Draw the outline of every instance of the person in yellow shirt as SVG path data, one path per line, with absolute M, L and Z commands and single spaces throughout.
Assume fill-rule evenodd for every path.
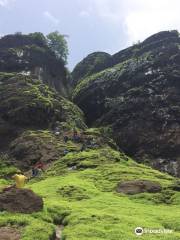
M 15 181 L 16 185 L 15 184 L 16 188 L 23 188 L 25 185 L 25 183 L 28 178 L 22 174 L 16 174 L 12 177 Z

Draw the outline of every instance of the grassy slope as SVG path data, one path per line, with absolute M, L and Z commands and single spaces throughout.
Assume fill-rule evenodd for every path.
M 180 193 L 164 190 L 162 193 L 152 194 L 147 193 L 130 196 L 115 193 L 115 187 L 118 182 L 123 180 L 138 179 L 147 179 L 160 182 L 164 188 L 171 185 L 174 180 L 171 176 L 161 173 L 146 166 L 137 163 L 123 155 L 107 147 L 97 150 L 92 150 L 88 152 L 69 154 L 55 163 L 42 179 L 35 181 L 31 181 L 28 186 L 44 198 L 45 206 L 43 212 L 35 213 L 30 215 L 1 213 L 0 218 L 0 225 L 15 225 L 22 226 L 22 240 L 48 240 L 53 234 L 55 226 L 54 223 L 66 225 L 63 231 L 63 238 L 70 240 L 115 240 L 119 239 L 126 240 L 138 239 L 133 230 L 138 226 L 150 228 L 169 228 L 175 231 L 171 234 L 143 235 L 140 239 L 155 239 L 176 240 L 180 239 L 180 228 L 179 219 L 180 213 L 179 209 L 180 199 Z M 67 165 L 78 164 L 78 170 L 68 171 Z

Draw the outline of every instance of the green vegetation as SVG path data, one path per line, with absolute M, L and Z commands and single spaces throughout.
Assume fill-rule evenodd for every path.
M 101 71 L 109 66 L 111 66 L 112 62 L 111 55 L 108 54 L 104 52 L 96 52 L 89 55 L 79 63 L 77 64 L 72 73 L 74 84 L 78 84 L 76 83 L 79 82 L 80 78 L 81 79 L 87 78 L 86 77 L 98 72 Z
M 98 128 L 87 128 L 82 111 L 73 103 L 61 96 L 68 88 L 70 84 L 66 82 L 70 77 L 64 65 L 67 60 L 68 50 L 65 37 L 58 32 L 53 32 L 46 36 L 40 33 L 25 35 L 20 33 L 6 36 L 0 39 L 0 114 L 0 150 L 7 151 L 9 155 L 1 154 L 0 159 L 0 192 L 8 190 L 3 188 L 14 183 L 11 177 L 18 169 L 9 163 L 13 163 L 21 169 L 26 169 L 25 174 L 31 178 L 25 187 L 30 189 L 43 198 L 44 206 L 42 211 L 29 214 L 17 214 L 1 211 L 6 208 L 0 207 L 0 227 L 7 226 L 13 227 L 19 230 L 21 234 L 21 240 L 54 240 L 57 227 L 64 227 L 62 233 L 62 240 L 137 240 L 134 230 L 138 226 L 151 229 L 172 229 L 172 234 L 145 234 L 141 236 L 142 240 L 180 240 L 179 208 L 180 204 L 180 181 L 174 177 L 138 163 L 118 149 L 116 143 L 127 152 L 136 155 L 139 161 L 161 163 L 163 167 L 169 170 L 162 160 L 174 159 L 173 154 L 178 157 L 178 136 L 171 130 L 178 128 L 178 124 L 174 124 L 179 117 L 178 98 L 179 77 L 177 69 L 179 58 L 177 47 L 179 43 L 179 38 L 173 36 L 168 39 L 167 32 L 163 34 L 163 40 L 159 35 L 155 35 L 141 43 L 120 52 L 113 56 L 100 52 L 92 54 L 78 64 L 72 74 L 75 87 L 72 97 L 85 112 L 88 124 L 95 122 L 94 126 L 102 126 Z M 159 186 L 157 192 L 150 193 L 146 192 L 130 195 L 118 192 L 117 186 L 126 181 L 132 181 L 135 186 L 134 180 L 147 180 Z M 45 166 L 44 171 L 34 178 L 31 177 L 31 169 L 37 161 L 42 161 Z M 75 128 L 80 136 L 79 143 L 71 138 Z M 64 136 L 69 138 L 66 143 Z M 169 42 L 174 38 L 174 44 Z M 6 193 L 5 192 L 1 195 L 2 199 Z M 146 155 L 149 149 L 150 155 Z
M 38 179 L 29 183 L 27 187 L 43 197 L 45 204 L 43 212 L 36 213 L 29 215 L 4 213 L 0 215 L 0 226 L 8 225 L 20 227 L 22 234 L 22 240 L 30 240 L 34 239 L 43 240 L 49 240 L 53 237 L 55 230 L 55 225 L 63 224 L 65 227 L 63 231 L 63 239 L 74 240 L 83 240 L 87 239 L 102 240 L 109 239 L 113 240 L 120 239 L 136 239 L 137 237 L 134 233 L 134 229 L 138 226 L 149 228 L 166 228 L 174 230 L 172 234 L 159 234 L 143 235 L 140 239 L 148 239 L 177 240 L 180 238 L 179 215 L 180 193 L 175 191 L 170 188 L 175 180 L 174 178 L 168 175 L 152 169 L 142 164 L 138 164 L 123 154 L 116 151 L 108 147 L 86 151 L 78 153 L 70 153 L 55 162 L 45 174 L 43 178 Z M 156 181 L 162 185 L 164 191 L 154 194 L 147 193 L 132 195 L 130 196 L 116 193 L 115 189 L 118 182 L 132 179 L 142 179 Z M 69 166 L 76 165 L 77 169 L 69 169 Z M 91 133 L 95 130 L 89 130 Z
M 10 164 L 6 163 L 0 159 L 0 177 L 3 178 L 9 176 L 11 176 L 18 171 L 18 169 Z
M 57 58 L 61 58 L 65 63 L 67 63 L 68 49 L 67 41 L 66 40 L 65 36 L 61 34 L 57 31 L 56 31 L 54 32 L 53 32 L 47 35 L 47 42 L 50 49 L 54 52 L 57 57 Z
M 127 60 L 125 61 L 112 67 L 107 68 L 97 73 L 95 73 L 82 79 L 81 80 L 77 85 L 74 90 L 73 93 L 73 98 L 76 99 L 81 93 L 86 92 L 87 89 L 91 88 L 92 85 L 97 83 L 99 88 L 102 90 L 105 88 L 111 87 L 112 83 L 112 81 L 115 83 L 117 83 L 120 77 L 124 75 L 122 74 L 128 74 L 129 70 L 130 72 L 131 63 L 135 64 L 135 67 L 137 67 L 136 64 L 136 60 L 132 58 L 133 59 Z M 99 86 L 98 82 L 102 82 L 101 83 Z
M 41 33 L 35 32 L 27 35 L 23 34 L 12 34 L 4 36 L 0 39 L 0 72 L 14 73 L 12 72 L 21 73 L 24 75 L 30 75 L 34 78 L 42 80 L 46 84 L 54 88 L 64 96 L 67 97 L 69 94 L 70 87 L 69 74 L 68 70 L 65 66 L 65 62 L 67 58 L 68 49 L 66 40 L 65 40 L 63 35 L 55 32 L 50 34 L 46 37 Z
M 83 122 L 83 114 L 81 110 L 75 105 L 69 101 L 59 95 L 55 91 L 44 84 L 40 81 L 32 79 L 32 77 L 26 76 L 19 74 L 6 74 L 0 73 L 0 79 L 2 83 L 0 86 L 1 96 L 2 98 L 0 103 L 0 107 L 1 115 L 5 113 L 5 117 L 7 121 L 13 122 L 17 124 L 30 125 L 45 127 L 48 127 L 51 123 L 56 121 L 65 122 L 69 127 L 76 126 L 77 121 L 80 129 L 85 127 L 85 124 Z

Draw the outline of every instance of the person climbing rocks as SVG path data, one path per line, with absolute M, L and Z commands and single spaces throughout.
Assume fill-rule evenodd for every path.
M 80 150 L 81 152 L 86 150 L 86 145 L 87 144 L 83 143 Z
M 32 167 L 32 177 L 36 177 L 38 174 L 38 169 L 36 167 Z
M 64 151 L 64 155 L 67 155 L 69 152 L 66 148 Z
M 66 135 L 62 138 L 64 138 L 64 142 L 67 143 L 69 139 L 67 135 Z
M 16 175 L 12 176 L 12 179 L 16 180 L 15 181 L 15 187 L 18 188 L 23 188 L 25 185 L 26 180 L 28 179 L 25 175 L 21 174 L 14 174 Z
M 43 171 L 44 171 L 44 163 L 42 161 L 38 161 L 35 165 L 35 168 L 40 169 Z
M 40 175 L 41 175 L 42 172 L 44 172 L 44 163 L 41 161 L 39 161 L 33 166 L 32 171 L 32 177 L 36 177 Z
M 80 136 L 79 136 L 77 131 L 74 127 L 73 132 L 73 141 L 76 142 L 80 142 Z
M 86 146 L 89 148 L 93 147 L 92 146 L 92 139 L 91 138 L 87 138 L 86 141 Z
M 77 130 L 75 129 L 77 128 L 73 128 L 73 139 L 75 139 L 78 134 Z

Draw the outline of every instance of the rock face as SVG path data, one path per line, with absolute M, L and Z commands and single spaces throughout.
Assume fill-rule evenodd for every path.
M 70 151 L 74 151 L 78 149 L 77 148 L 74 143 L 67 142 L 69 143 L 64 143 L 63 138 L 63 136 L 60 136 L 56 137 L 52 132 L 48 131 L 25 131 L 13 141 L 11 143 L 9 148 L 10 150 L 10 155 L 12 163 L 18 167 L 24 170 L 29 170 L 29 168 L 39 161 L 43 162 L 45 165 L 49 164 L 53 161 L 58 160 L 60 157 L 64 156 L 64 150 L 66 149 Z
M 25 132 L 13 141 L 11 142 L 10 149 L 10 153 L 11 159 L 13 159 L 16 165 L 21 168 L 23 169 L 27 169 L 27 170 L 33 165 L 39 161 L 43 162 L 45 164 L 58 159 L 59 157 L 63 155 L 63 148 L 62 151 L 59 145 L 60 145 L 60 143 L 53 134 L 47 131 L 25 131 Z
M 24 75 L 33 75 L 37 79 L 41 80 L 45 83 L 59 91 L 63 96 L 67 96 L 69 88 L 69 79 L 68 72 L 64 65 L 64 63 L 61 59 L 57 59 L 55 55 L 46 44 L 45 37 L 40 33 L 32 33 L 34 34 L 25 35 L 21 34 L 7 35 L 0 39 L 0 72 L 8 72 L 8 73 L 12 72 L 21 73 Z
M 75 127 L 80 128 L 85 128 L 82 111 L 76 106 L 72 103 L 44 84 L 42 82 L 32 78 L 31 76 L 23 76 L 22 74 L 6 73 L 0 73 L 0 150 L 8 147 L 10 142 L 21 134 L 21 132 L 28 128 L 43 129 L 53 126 L 57 121 L 61 125 L 65 127 L 71 128 Z
M 28 76 L 24 76 L 20 74 L 5 74 L 1 73 L 0 76 L 1 83 L 0 86 L 0 117 L 4 120 L 12 123 L 16 125 L 27 126 L 36 126 L 47 127 L 52 120 L 57 121 L 63 121 L 70 120 L 70 116 L 67 117 L 69 111 L 68 110 L 72 111 L 74 106 L 74 112 L 72 112 L 71 117 L 76 112 L 78 112 L 78 108 L 59 95 L 47 86 L 40 81 L 35 80 Z
M 119 193 L 132 194 L 136 194 L 145 192 L 154 193 L 160 192 L 162 189 L 160 184 L 156 182 L 153 182 L 145 180 L 137 180 L 133 181 L 129 181 L 123 182 L 118 184 L 116 191 Z
M 104 52 L 97 52 L 90 54 L 84 59 L 79 63 L 77 64 L 72 73 L 73 81 L 73 83 L 74 85 L 78 83 L 80 79 L 81 79 L 100 71 L 111 65 L 111 55 Z
M 114 138 L 121 149 L 141 162 L 145 162 L 156 168 L 174 175 L 180 176 L 180 134 L 180 106 L 180 52 L 179 48 L 180 44 L 180 39 L 177 31 L 164 31 L 150 37 L 143 42 L 135 45 L 112 56 L 113 66 L 102 71 L 79 80 L 78 84 L 74 90 L 73 97 L 75 103 L 78 104 L 85 114 L 89 125 L 95 124 L 98 126 L 111 126 L 113 131 Z
M 1 193 L 0 194 L 0 211 L 4 211 L 20 213 L 31 213 L 41 211 L 43 208 L 43 202 L 42 198 L 38 196 L 30 190 L 28 189 L 22 189 L 12 188 L 11 190 L 7 190 Z

